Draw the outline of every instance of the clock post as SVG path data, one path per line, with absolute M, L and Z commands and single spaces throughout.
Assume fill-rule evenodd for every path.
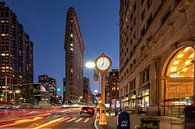
M 102 83 L 101 81 L 102 86 L 101 91 L 101 102 L 99 106 L 100 106 L 100 114 L 99 125 L 107 125 L 106 113 L 105 100 L 105 79 L 106 73 L 110 68 L 112 64 L 112 62 L 110 58 L 103 53 L 104 54 L 102 54 L 98 57 L 97 57 L 95 62 L 96 66 L 96 69 L 100 72 L 101 76 L 101 79 Z

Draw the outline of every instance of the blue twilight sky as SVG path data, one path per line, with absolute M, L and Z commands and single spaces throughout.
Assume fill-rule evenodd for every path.
M 38 79 L 38 75 L 42 74 L 46 74 L 56 79 L 57 81 L 57 85 L 62 89 L 63 83 L 63 79 L 65 75 L 65 62 L 64 41 L 66 18 L 66 13 L 69 7 L 72 6 L 74 7 L 77 13 L 84 42 L 85 46 L 85 62 L 89 60 L 94 60 L 103 52 L 112 58 L 113 64 L 112 68 L 119 68 L 119 26 L 116 24 L 119 23 L 119 0 L 4 0 L 16 15 L 20 23 L 23 25 L 24 29 L 29 35 L 31 39 L 34 43 L 34 82 L 36 83 Z M 90 77 L 90 85 L 92 90 L 99 89 L 97 85 L 93 84 L 93 71 L 84 69 L 85 76 Z M 62 90 L 60 94 L 62 95 Z

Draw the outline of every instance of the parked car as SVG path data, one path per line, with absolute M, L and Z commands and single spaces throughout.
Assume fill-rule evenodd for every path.
M 83 116 L 93 116 L 95 111 L 94 110 L 92 107 L 82 107 L 80 110 L 80 115 Z

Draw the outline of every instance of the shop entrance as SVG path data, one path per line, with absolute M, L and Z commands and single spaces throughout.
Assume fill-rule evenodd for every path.
M 164 81 L 163 96 L 163 100 L 162 104 L 164 108 L 164 115 L 169 115 L 178 117 L 182 117 L 184 114 L 184 110 L 183 110 L 186 105 L 191 105 L 192 103 L 194 74 L 194 66 L 193 62 L 194 58 L 194 49 L 191 47 L 184 47 L 186 48 L 182 48 L 176 52 L 177 53 L 173 55 L 169 61 L 167 66 L 165 66 L 166 68 L 164 75 L 165 77 Z

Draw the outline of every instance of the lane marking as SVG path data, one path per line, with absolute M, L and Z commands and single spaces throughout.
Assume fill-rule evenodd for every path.
M 59 118 L 55 120 L 45 123 L 37 127 L 33 128 L 34 129 L 38 129 L 42 128 L 51 124 L 62 120 L 63 118 L 64 117 L 60 118 Z
M 99 129 L 97 125 L 97 114 L 95 117 L 94 125 L 95 129 Z
M 77 123 L 83 119 L 84 118 L 81 118 L 76 121 L 74 122 Z
M 74 118 L 73 118 L 67 121 L 68 122 L 70 122 L 78 118 L 76 117 Z
M 87 118 L 84 122 L 84 123 L 89 122 L 87 121 L 91 118 Z

